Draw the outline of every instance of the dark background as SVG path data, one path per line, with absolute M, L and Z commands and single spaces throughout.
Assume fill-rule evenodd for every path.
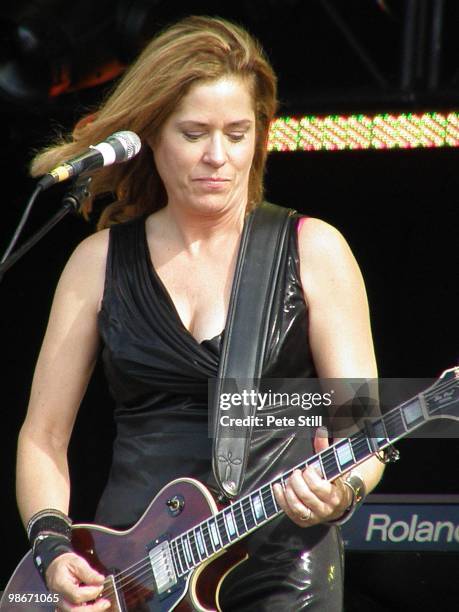
M 44 145 L 57 130 L 70 128 L 81 113 L 99 101 L 109 88 L 107 56 L 127 62 L 159 26 L 188 13 L 219 14 L 242 22 L 259 37 L 279 75 L 281 114 L 363 113 L 458 109 L 456 38 L 458 9 L 454 2 L 337 2 L 274 0 L 212 4 L 190 2 L 186 11 L 176 2 L 128 2 L 96 3 L 74 2 L 72 7 L 46 0 L 3 5 L 1 18 L 0 109 L 3 121 L 1 253 L 6 247 L 35 183 L 26 174 L 34 150 Z M 340 229 L 352 247 L 364 275 L 371 309 L 375 345 L 381 377 L 432 377 L 458 363 L 458 187 L 458 151 L 454 148 L 343 152 L 271 153 L 268 162 L 267 197 L 272 201 L 324 219 Z M 0 335 L 2 351 L 2 505 L 0 589 L 28 547 L 14 502 L 14 465 L 17 434 L 25 415 L 32 376 L 57 279 L 73 248 L 95 228 L 79 218 L 67 216 L 50 234 L 6 274 L 0 287 Z M 346 611 L 452 609 L 459 592 L 455 583 L 459 571 L 457 555 L 434 553 L 377 553 L 350 553 L 347 558 Z M 76 522 L 90 521 L 110 462 L 112 404 L 99 366 L 82 405 L 70 451 L 73 485 L 72 516 Z M 453 439 L 406 440 L 398 444 L 402 459 L 388 468 L 377 492 L 395 494 L 458 494 L 458 443 Z M 27 237 L 57 210 L 65 188 L 60 185 L 42 196 L 36 204 L 21 240 Z M 49 88 L 58 84 L 63 72 L 55 66 L 66 67 L 72 83 L 60 96 L 49 96 Z M 89 88 L 81 84 L 96 73 L 102 84 Z

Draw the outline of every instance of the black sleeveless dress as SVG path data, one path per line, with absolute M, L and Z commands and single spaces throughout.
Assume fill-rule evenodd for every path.
M 212 440 L 208 436 L 207 379 L 217 377 L 222 334 L 199 343 L 185 328 L 165 287 L 152 265 L 145 233 L 145 216 L 111 227 L 110 232 L 104 293 L 98 324 L 103 344 L 102 359 L 111 392 L 116 401 L 115 416 L 117 430 L 109 479 L 98 506 L 95 521 L 108 526 L 126 528 L 138 520 L 157 492 L 174 478 L 189 476 L 206 483 L 211 473 Z M 282 515 L 246 538 L 249 559 L 232 571 L 224 581 L 220 593 L 220 602 L 223 612 L 260 610 L 296 612 L 303 609 L 336 612 L 342 610 L 343 558 L 341 539 L 338 528 L 321 525 L 309 528 L 299 527 Z M 296 228 L 298 217 L 293 216 L 290 221 L 289 236 L 281 267 L 283 287 L 271 317 L 268 347 L 262 373 L 265 378 L 304 378 L 316 376 L 308 342 L 308 318 L 299 275 L 299 261 Z M 249 491 L 312 454 L 311 440 L 273 437 L 266 432 L 253 438 L 243 491 Z

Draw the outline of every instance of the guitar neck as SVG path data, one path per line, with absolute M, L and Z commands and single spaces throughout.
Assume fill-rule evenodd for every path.
M 446 381 L 430 388 L 375 419 L 365 421 L 364 430 L 356 433 L 348 438 L 337 441 L 326 449 L 316 454 L 231 504 L 213 516 L 171 541 L 172 552 L 180 575 L 185 575 L 200 563 L 235 542 L 279 515 L 282 511 L 276 502 L 273 492 L 273 485 L 279 483 L 282 487 L 296 468 L 302 470 L 308 467 L 314 467 L 323 478 L 332 481 L 366 460 L 417 429 L 430 420 L 439 416 L 436 412 L 446 407 L 449 401 L 454 401 L 449 390 L 452 384 Z

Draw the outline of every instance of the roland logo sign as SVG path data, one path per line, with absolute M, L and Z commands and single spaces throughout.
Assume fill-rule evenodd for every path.
M 390 515 L 382 513 L 380 514 L 370 514 L 365 540 L 368 542 L 391 542 L 395 543 L 402 542 L 441 542 L 448 543 L 455 542 L 459 543 L 459 524 L 448 521 L 437 521 L 419 520 L 419 514 L 412 514 L 410 520 L 406 521 L 398 520 L 392 521 Z

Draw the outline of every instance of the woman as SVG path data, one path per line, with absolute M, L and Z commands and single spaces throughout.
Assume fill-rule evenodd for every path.
M 114 191 L 118 200 L 104 211 L 97 233 L 81 243 L 68 261 L 58 285 L 33 382 L 28 413 L 20 434 L 18 454 L 18 503 L 48 587 L 62 595 L 61 610 L 102 610 L 109 604 L 103 598 L 84 606 L 99 595 L 103 578 L 68 546 L 70 488 L 66 452 L 73 424 L 101 345 L 109 384 L 116 401 L 117 434 L 110 477 L 96 513 L 96 522 L 123 528 L 136 522 L 155 493 L 172 478 L 190 476 L 205 482 L 210 472 L 211 442 L 207 437 L 207 380 L 216 375 L 239 242 L 246 214 L 261 202 L 268 130 L 276 108 L 276 78 L 256 42 L 243 29 L 218 18 L 190 17 L 164 31 L 152 41 L 96 115 L 78 126 L 71 141 L 52 148 L 38 156 L 32 170 L 38 175 L 119 129 L 134 130 L 145 144 L 139 156 L 127 165 L 102 169 L 93 180 L 93 194 Z M 270 377 L 376 377 L 376 369 L 364 285 L 356 263 L 342 236 L 325 222 L 309 218 L 300 223 L 292 217 L 285 268 L 285 294 L 273 329 L 263 374 Z M 355 489 L 343 477 L 330 484 L 311 469 L 296 471 L 283 490 L 276 490 L 277 501 L 286 513 L 246 540 L 250 557 L 224 580 L 219 599 L 222 610 L 285 609 L 341 610 L 342 603 L 342 551 L 337 527 L 327 524 L 344 516 L 354 502 Z M 299 453 L 312 454 L 313 448 L 289 449 L 283 440 L 253 441 L 246 477 L 246 488 L 254 486 L 266 473 L 266 462 L 277 472 Z M 368 493 L 377 483 L 382 473 L 381 464 L 372 458 L 359 467 L 359 480 Z M 328 440 L 315 436 L 315 451 L 325 449 Z

